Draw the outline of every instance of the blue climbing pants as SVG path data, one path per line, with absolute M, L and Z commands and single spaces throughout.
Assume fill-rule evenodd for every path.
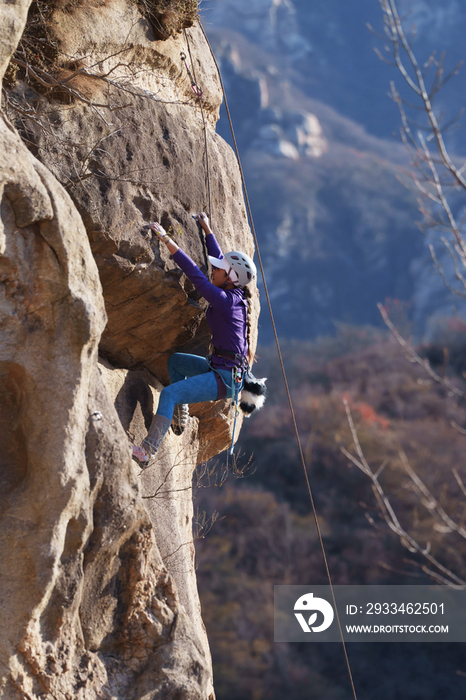
M 217 400 L 218 396 L 218 389 L 216 373 L 220 375 L 226 387 L 226 398 L 233 398 L 234 390 L 231 370 L 219 370 L 213 371 L 204 357 L 182 353 L 174 353 L 169 358 L 167 367 L 171 383 L 161 391 L 157 413 L 171 420 L 173 415 L 174 407 L 179 404 L 187 404 Z

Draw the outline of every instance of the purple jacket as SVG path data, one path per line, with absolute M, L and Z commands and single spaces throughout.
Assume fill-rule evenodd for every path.
M 219 349 L 247 356 L 248 352 L 247 335 L 247 323 L 248 303 L 241 288 L 223 290 L 214 286 L 186 253 L 179 249 L 172 257 L 200 293 L 209 303 L 206 316 L 211 332 L 213 346 Z M 205 237 L 208 254 L 219 259 L 224 257 L 220 248 L 213 234 L 209 234 Z M 222 368 L 231 368 L 236 364 L 230 359 L 213 356 L 212 361 L 212 366 Z

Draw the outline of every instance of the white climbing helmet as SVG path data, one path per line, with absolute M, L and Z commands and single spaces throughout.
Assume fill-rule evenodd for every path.
M 235 274 L 232 278 L 232 282 L 237 286 L 246 286 L 257 277 L 257 270 L 255 264 L 249 256 L 239 251 L 233 251 L 228 253 L 227 253 L 223 259 L 217 259 L 212 256 L 208 256 L 211 263 L 215 268 L 225 269 L 226 273 L 232 270 Z

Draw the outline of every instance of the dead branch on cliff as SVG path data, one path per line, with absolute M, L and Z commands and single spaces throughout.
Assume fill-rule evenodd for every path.
M 205 488 L 219 488 L 232 479 L 242 479 L 254 474 L 256 468 L 252 456 L 246 457 L 241 451 L 230 456 L 228 454 L 224 460 L 217 459 L 204 462 L 195 469 L 193 485 L 198 489 Z
M 223 519 L 217 511 L 215 511 L 209 516 L 206 511 L 202 511 L 197 508 L 192 521 L 193 537 L 187 541 L 180 544 L 176 549 L 169 553 L 162 555 L 165 562 L 166 561 L 175 555 L 185 547 L 194 545 L 196 541 L 203 539 L 208 535 L 217 521 Z M 171 565 L 170 567 L 172 571 L 177 569 Z
M 168 485 L 175 469 L 190 464 L 190 457 L 185 457 L 181 449 L 176 455 L 172 465 L 158 485 L 153 493 L 142 498 L 147 499 L 156 499 L 173 498 L 173 494 L 186 492 L 194 489 L 219 488 L 232 479 L 241 479 L 254 474 L 255 468 L 252 457 L 247 458 L 240 452 L 235 454 L 230 458 L 223 460 L 216 459 L 202 462 L 195 468 L 191 483 L 180 487 Z

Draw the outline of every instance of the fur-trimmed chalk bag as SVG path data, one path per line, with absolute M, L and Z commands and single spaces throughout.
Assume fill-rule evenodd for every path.
M 264 404 L 267 392 L 265 384 L 267 380 L 267 378 L 258 379 L 249 371 L 244 374 L 244 383 L 240 398 L 239 407 L 245 415 L 245 417 L 249 417 L 255 411 L 260 409 Z

